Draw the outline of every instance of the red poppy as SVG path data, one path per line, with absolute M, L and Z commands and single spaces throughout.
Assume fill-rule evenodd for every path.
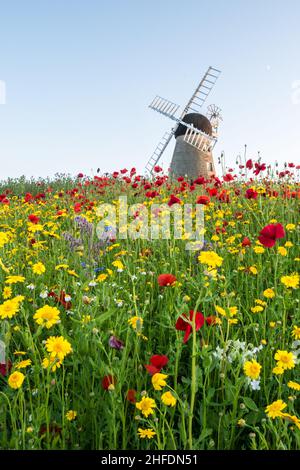
M 251 188 L 249 189 L 247 189 L 245 196 L 248 199 L 257 199 L 258 193 Z
M 173 285 L 176 281 L 177 280 L 175 276 L 171 274 L 160 274 L 157 279 L 159 286 L 163 287 Z
M 255 175 L 259 175 L 260 173 L 261 172 L 266 170 L 266 164 L 255 163 L 255 171 L 253 172 Z
M 66 295 L 65 291 L 61 291 L 59 297 L 55 292 L 51 291 L 48 293 L 48 297 L 52 297 L 67 310 L 70 310 L 72 305 L 70 301 L 66 301 L 65 299 Z
M 154 366 L 160 369 L 161 369 L 167 365 L 169 361 L 168 357 L 165 355 L 153 355 L 150 359 L 150 363 Z
M 246 164 L 246 168 L 251 170 L 253 167 L 253 163 L 251 159 L 247 160 Z
M 285 237 L 285 232 L 283 226 L 279 223 L 275 224 L 270 224 L 266 226 L 260 231 L 260 235 L 258 238 L 261 244 L 269 248 L 273 247 L 275 244 L 277 239 L 280 239 Z
M 171 194 L 168 204 L 169 208 L 170 207 L 175 204 L 180 204 L 181 200 L 172 194 Z
M 150 359 L 150 364 L 145 366 L 150 375 L 154 375 L 156 373 L 160 372 L 162 368 L 166 366 L 168 364 L 169 360 L 167 356 L 165 355 L 153 355 Z
M 208 205 L 210 203 L 210 199 L 209 196 L 203 195 L 202 195 L 198 197 L 196 201 L 197 204 Z
M 196 179 L 196 181 L 195 179 L 193 183 L 198 185 L 202 185 L 206 183 L 206 181 L 204 177 L 200 177 Z
M 32 194 L 30 193 L 26 193 L 25 196 L 24 200 L 27 204 L 27 202 L 32 202 L 30 201 L 34 200 L 34 198 Z
M 0 375 L 4 376 L 3 377 L 7 376 L 12 367 L 12 364 L 10 360 L 5 363 L 0 363 Z
M 205 320 L 206 322 L 209 326 L 217 324 L 216 323 L 216 319 L 217 317 L 213 315 L 206 317 Z
M 133 389 L 129 389 L 127 392 L 126 399 L 130 402 L 134 404 L 136 401 L 136 391 Z
M 28 217 L 29 221 L 34 224 L 37 224 L 38 223 L 40 219 L 36 215 L 32 214 L 31 213 Z
M 159 166 L 155 166 L 154 168 L 154 172 L 157 173 L 161 172 L 162 170 L 163 169 Z
M 83 173 L 78 173 L 77 178 L 83 178 L 84 174 L 83 176 Z
M 74 210 L 77 214 L 78 213 L 81 211 L 81 203 L 78 202 L 74 204 Z
M 146 197 L 149 198 L 153 198 L 159 195 L 160 194 L 156 191 L 147 191 L 145 194 Z
M 218 193 L 217 189 L 215 188 L 208 188 L 208 191 L 211 197 L 216 196 Z
M 62 431 L 62 428 L 54 423 L 52 425 L 51 422 L 48 426 L 49 433 L 51 437 L 54 437 L 60 435 Z M 46 424 L 42 424 L 39 431 L 39 436 L 41 436 L 47 433 L 47 426 Z
M 227 174 L 223 176 L 224 183 L 225 182 L 229 182 L 233 180 L 235 178 L 229 173 L 227 173 Z
M 111 385 L 113 385 L 113 387 L 116 383 L 116 379 L 111 375 L 107 375 L 103 377 L 102 382 L 102 386 L 104 390 L 108 390 Z
M 242 247 L 251 246 L 251 242 L 249 238 L 248 237 L 244 237 L 243 241 L 242 242 Z
M 191 309 L 189 320 L 186 314 L 182 314 L 178 319 L 176 323 L 175 328 L 180 331 L 185 331 L 185 333 L 183 341 L 185 343 L 187 342 L 192 332 L 192 325 L 188 323 L 188 320 L 192 322 L 195 316 L 195 323 L 196 331 L 197 331 L 204 325 L 205 319 L 204 315 L 200 312 L 196 312 L 196 313 L 192 310 Z

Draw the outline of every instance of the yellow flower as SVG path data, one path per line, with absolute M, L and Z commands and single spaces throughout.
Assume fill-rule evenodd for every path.
M 144 397 L 144 395 L 141 400 L 141 401 L 136 403 L 136 408 L 139 409 L 146 418 L 150 415 L 154 413 L 154 409 L 152 408 L 156 408 L 157 404 L 156 406 L 155 400 L 152 399 L 148 397 Z
M 241 418 L 241 420 L 240 418 L 237 422 L 237 425 L 240 427 L 244 427 L 246 425 L 246 421 L 245 420 Z
M 119 260 L 114 260 L 116 261 L 112 262 L 112 265 L 118 269 L 119 270 L 123 270 L 124 268 L 124 267 L 123 263 Z
M 68 421 L 72 421 L 75 420 L 75 419 L 77 415 L 77 411 L 71 410 L 69 410 L 66 414 L 66 418 Z
M 244 363 L 244 367 L 243 367 L 245 375 L 248 377 L 249 377 L 254 380 L 258 379 L 259 375 L 260 377 L 260 372 L 262 367 L 259 363 L 254 360 L 250 361 L 248 361 Z
M 223 258 L 213 251 L 202 251 L 199 256 L 198 259 L 201 264 L 207 265 L 211 268 L 214 268 L 222 266 L 223 260 Z
M 162 387 L 166 386 L 167 384 L 165 380 L 166 378 L 167 380 L 168 375 L 163 374 L 159 373 L 157 373 L 152 376 L 152 384 L 155 390 L 162 390 Z
M 282 375 L 284 373 L 284 369 L 280 366 L 276 365 L 278 366 L 275 366 L 272 370 L 272 372 L 276 375 Z
M 156 432 L 152 429 L 150 428 L 146 429 L 138 428 L 138 434 L 141 439 L 146 439 L 144 438 L 151 439 L 156 435 Z
M 17 296 L 12 299 L 8 300 L 7 300 L 2 304 L 0 306 L 0 317 L 1 319 L 12 318 L 19 310 L 20 305 L 19 304 L 24 300 L 24 296 Z
M 263 293 L 264 297 L 271 299 L 275 297 L 275 293 L 273 289 L 271 288 L 269 288 L 265 290 L 264 291 Z
M 72 276 L 73 276 L 77 278 L 79 277 L 77 273 L 73 270 L 67 270 L 67 273 L 71 275 Z
M 300 429 L 300 421 L 298 417 L 294 415 L 291 415 L 287 413 L 282 413 L 282 418 L 296 425 L 297 428 Z
M 261 254 L 265 252 L 265 249 L 261 246 L 255 246 L 253 249 L 256 254 Z
M 54 359 L 50 361 L 48 358 L 44 358 L 42 362 L 42 366 L 45 370 L 46 369 L 51 366 L 51 369 L 54 373 L 56 369 L 61 367 L 62 362 L 54 358 Z
M 39 275 L 43 274 L 46 270 L 46 269 L 43 263 L 41 262 L 37 262 L 39 263 L 35 263 L 32 267 L 33 273 Z
M 294 390 L 299 391 L 300 391 L 300 384 L 296 382 L 290 381 L 289 381 L 287 385 L 288 385 L 288 387 Z
M 299 340 L 300 338 L 300 327 L 299 327 L 295 325 L 293 327 L 292 336 L 297 340 Z
M 237 315 L 238 309 L 238 307 L 234 306 L 233 307 L 229 307 L 229 313 L 231 317 Z
M 287 231 L 291 231 L 295 230 L 296 226 L 295 224 L 287 224 L 286 227 Z
M 5 266 L 1 258 L 0 259 L 0 266 L 3 270 L 4 272 L 9 273 L 10 269 Z
M 295 357 L 293 353 L 285 351 L 277 350 L 274 357 L 277 362 L 277 366 L 283 368 L 284 370 L 289 369 L 291 369 L 295 367 Z
M 291 288 L 295 289 L 299 287 L 300 277 L 298 273 L 294 273 L 288 276 L 282 276 L 280 280 L 281 280 L 281 284 L 282 282 L 287 288 Z
M 10 284 L 23 283 L 25 281 L 25 277 L 24 276 L 16 275 L 11 275 L 7 277 L 5 281 L 6 284 Z
M 141 317 L 137 316 L 134 316 L 129 319 L 128 318 L 128 322 L 132 327 L 133 329 L 137 330 L 141 330 L 143 323 L 143 319 Z
M 282 256 L 287 256 L 288 251 L 287 250 L 286 248 L 280 246 L 279 248 L 278 246 L 278 253 Z
M 255 303 L 262 306 L 266 306 L 267 304 L 268 303 L 264 301 L 259 299 L 257 299 L 256 298 Z
M 52 336 L 47 339 L 46 344 L 46 349 L 50 354 L 51 361 L 52 360 L 56 358 L 60 361 L 62 361 L 66 355 L 70 354 L 72 351 L 71 345 L 64 337 L 60 336 L 60 337 L 56 336 Z
M 83 324 L 87 324 L 92 321 L 91 315 L 84 315 L 82 318 L 82 322 Z
M 284 403 L 281 399 L 274 402 L 266 407 L 265 411 L 267 414 L 267 416 L 273 419 L 274 419 L 277 417 L 282 417 L 282 410 L 286 408 L 287 405 L 288 404 Z
M 251 274 L 256 275 L 257 275 L 258 271 L 256 267 L 255 266 L 251 266 L 250 265 L 249 270 L 251 273 Z
M 11 287 L 7 286 L 5 286 L 3 290 L 3 294 L 2 294 L 4 299 L 8 299 L 10 298 L 12 294 L 12 290 Z
M 32 363 L 33 362 L 29 359 L 25 360 L 24 360 L 20 362 L 16 365 L 16 368 L 19 369 L 25 368 L 31 365 Z
M 50 328 L 58 322 L 60 318 L 60 316 L 59 318 L 60 312 L 56 307 L 52 307 L 48 305 L 45 305 L 37 310 L 33 317 L 35 319 L 36 323 L 42 326 L 44 326 L 48 329 Z
M 55 265 L 55 270 L 66 269 L 68 269 L 69 265 L 67 264 L 61 264 L 56 266 Z
M 163 393 L 161 397 L 161 401 L 167 406 L 175 407 L 177 401 L 176 399 L 170 391 Z
M 215 306 L 215 308 L 216 312 L 222 316 L 226 316 L 226 312 L 223 308 L 219 306 Z
M 272 321 L 269 323 L 269 325 L 271 328 L 275 328 L 276 324 L 276 322 Z
M 8 381 L 9 386 L 14 389 L 17 389 L 21 387 L 25 378 L 25 376 L 23 373 L 19 372 L 16 371 L 9 376 Z
M 97 282 L 102 282 L 106 280 L 108 276 L 108 274 L 102 273 L 101 275 L 100 273 L 96 279 Z
M 255 306 L 251 308 L 251 311 L 254 313 L 259 313 L 263 311 L 264 309 L 263 307 L 258 305 L 259 306 Z
M 2 248 L 5 244 L 9 242 L 9 238 L 8 234 L 4 232 L 0 232 L 0 248 Z

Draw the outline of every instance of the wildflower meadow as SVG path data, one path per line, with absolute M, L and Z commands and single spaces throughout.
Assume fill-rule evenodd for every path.
M 216 450 L 224 449 L 283 450 L 300 449 L 300 398 L 299 217 L 299 167 L 291 163 L 280 173 L 261 163 L 248 160 L 245 165 L 210 180 L 169 179 L 158 166 L 151 178 L 138 175 L 134 168 L 117 171 L 110 175 L 88 177 L 80 173 L 74 178 L 58 174 L 54 180 L 11 179 L 0 184 L 0 449 L 89 449 Z M 172 236 L 179 223 L 173 220 L 172 211 L 188 204 L 192 220 L 198 207 L 203 214 L 201 245 L 186 249 L 192 233 L 183 230 L 181 238 Z M 170 219 L 169 235 L 152 237 L 141 215 L 155 204 L 162 206 L 153 213 L 157 226 Z M 126 196 L 129 210 L 124 214 L 119 202 L 119 196 Z M 103 204 L 116 210 L 104 216 Z M 127 224 L 120 231 L 118 223 L 126 215 Z M 126 236 L 129 223 L 132 236 Z

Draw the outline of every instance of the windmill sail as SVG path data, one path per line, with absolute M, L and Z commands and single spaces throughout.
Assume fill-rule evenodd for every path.
M 159 96 L 156 96 L 152 102 L 150 103 L 149 107 L 154 110 L 172 119 L 176 119 L 174 116 L 178 109 L 179 109 L 179 105 L 176 104 Z
M 166 132 L 157 146 L 154 151 L 152 155 L 148 161 L 146 167 L 145 167 L 147 171 L 151 174 L 152 174 L 154 168 L 157 164 L 161 157 L 164 151 L 171 140 L 176 130 L 177 126 L 170 130 L 170 132 Z
M 222 72 L 212 67 L 209 67 L 206 73 L 199 84 L 191 98 L 184 109 L 182 119 L 185 114 L 192 112 L 198 113 L 203 105 L 215 84 L 221 73 Z

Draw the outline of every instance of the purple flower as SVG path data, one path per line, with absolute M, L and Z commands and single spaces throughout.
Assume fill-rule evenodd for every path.
M 109 342 L 108 342 L 110 347 L 118 350 L 122 350 L 124 347 L 124 343 L 120 340 L 115 337 L 116 336 L 112 336 L 109 338 Z

